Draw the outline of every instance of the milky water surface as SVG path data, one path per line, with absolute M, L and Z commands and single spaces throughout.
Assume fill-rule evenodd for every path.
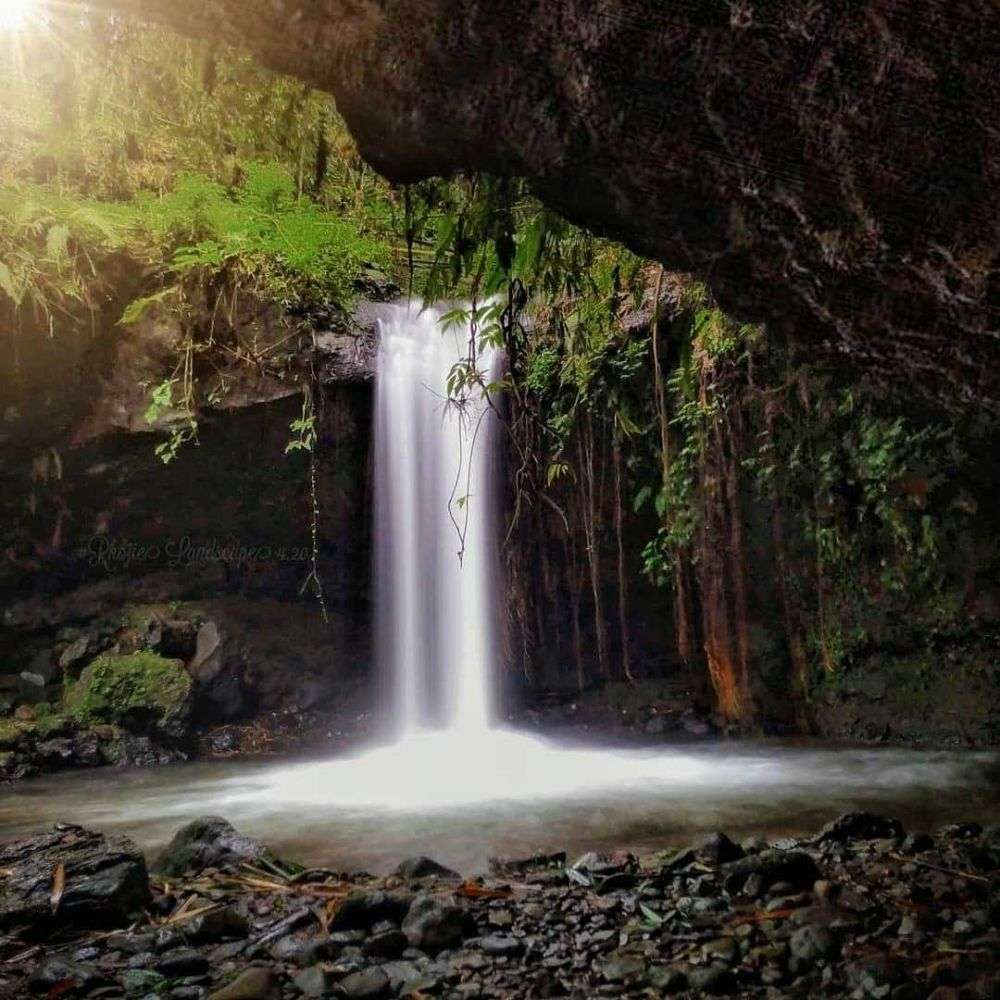
M 232 760 L 173 765 L 149 770 L 76 772 L 22 782 L 0 792 L 0 838 L 40 829 L 59 819 L 133 837 L 146 851 L 156 851 L 184 821 L 203 814 L 223 815 L 247 833 L 266 840 L 276 852 L 303 863 L 385 872 L 405 856 L 424 852 L 465 872 L 483 870 L 490 855 L 523 856 L 540 851 L 626 848 L 645 852 L 683 843 L 698 833 L 722 828 L 733 836 L 807 834 L 840 812 L 864 807 L 897 816 L 915 830 L 970 818 L 1000 823 L 1000 757 L 995 754 L 821 747 L 771 743 L 746 743 L 664 749 L 581 746 L 500 730 L 460 745 L 442 734 L 417 736 L 403 742 L 324 761 Z

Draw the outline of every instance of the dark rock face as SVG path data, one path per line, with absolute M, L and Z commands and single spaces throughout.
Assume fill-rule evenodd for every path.
M 236 0 L 121 0 L 120 5 L 163 17 L 187 32 L 242 41 L 272 65 L 332 91 L 368 162 L 393 179 L 407 181 L 464 168 L 528 176 L 551 207 L 670 266 L 706 276 L 724 307 L 747 319 L 766 318 L 829 357 L 846 355 L 870 374 L 914 383 L 948 398 L 998 400 L 1000 265 L 1000 77 L 994 72 L 1000 25 L 991 0 L 867 0 L 846 5 L 736 2 L 705 5 L 656 0 L 514 0 L 500 5 L 450 0 L 344 0 L 295 6 Z
M 58 827 L 51 833 L 20 839 L 0 847 L 0 869 L 6 873 L 0 887 L 0 929 L 22 924 L 42 929 L 52 926 L 121 926 L 149 902 L 150 894 L 145 860 L 137 847 L 125 838 L 104 836 L 76 827 Z M 56 875 L 60 865 L 64 874 L 63 890 L 58 904 L 54 903 Z
M 179 830 L 166 848 L 154 867 L 159 872 L 166 875 L 177 876 L 199 872 L 209 867 L 222 868 L 246 862 L 253 862 L 269 857 L 269 852 L 263 844 L 241 834 L 224 819 L 217 817 L 203 817 L 192 821 Z

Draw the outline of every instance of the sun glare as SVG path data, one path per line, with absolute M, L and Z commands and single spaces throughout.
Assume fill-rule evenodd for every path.
M 0 0 L 0 31 L 14 30 L 22 26 L 29 17 L 35 7 L 35 0 Z

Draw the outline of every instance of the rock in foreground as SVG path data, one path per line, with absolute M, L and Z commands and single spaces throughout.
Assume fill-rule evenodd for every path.
M 84 927 L 112 927 L 125 925 L 149 903 L 151 897 L 145 860 L 136 846 L 126 838 L 104 836 L 73 826 L 58 826 L 53 832 L 17 840 L 0 847 L 0 930 L 25 925 L 38 932 L 55 926 Z
M 266 847 L 260 842 L 241 834 L 225 819 L 218 817 L 201 817 L 188 823 L 178 831 L 155 863 L 154 868 L 161 875 L 178 876 L 195 874 L 209 868 L 225 868 L 245 863 L 252 863 L 264 859 L 273 860 Z

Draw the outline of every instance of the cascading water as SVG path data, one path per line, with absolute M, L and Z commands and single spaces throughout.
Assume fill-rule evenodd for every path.
M 842 751 L 788 752 L 765 748 L 729 748 L 723 753 L 686 748 L 624 749 L 566 746 L 496 725 L 491 697 L 498 640 L 495 616 L 502 602 L 494 570 L 498 528 L 494 499 L 496 458 L 501 438 L 495 416 L 482 399 L 472 398 L 460 409 L 448 403 L 447 380 L 451 368 L 469 354 L 469 329 L 443 331 L 440 311 L 411 304 L 388 307 L 381 322 L 375 432 L 377 625 L 379 654 L 392 724 L 389 743 L 353 756 L 268 770 L 251 788 L 212 789 L 213 800 L 235 810 L 308 806 L 312 809 L 402 810 L 414 814 L 469 807 L 475 803 L 569 801 L 599 803 L 598 809 L 651 800 L 669 801 L 674 811 L 686 797 L 726 802 L 756 799 L 764 788 L 793 799 L 805 789 L 823 787 L 824 796 L 887 793 L 904 786 L 947 788 L 955 779 L 955 764 L 946 758 L 881 755 L 846 764 Z M 498 357 L 485 351 L 476 366 L 487 373 L 496 368 Z
M 496 536 L 493 475 L 497 417 L 478 392 L 459 405 L 447 393 L 450 369 L 474 348 L 476 367 L 490 379 L 499 362 L 495 349 L 470 343 L 471 328 L 459 324 L 443 330 L 441 311 L 410 303 L 394 307 L 380 323 L 375 430 L 375 549 L 378 659 L 390 693 L 389 712 L 395 735 L 403 737 L 431 729 L 481 734 L 489 726 L 496 643 L 493 550 Z

